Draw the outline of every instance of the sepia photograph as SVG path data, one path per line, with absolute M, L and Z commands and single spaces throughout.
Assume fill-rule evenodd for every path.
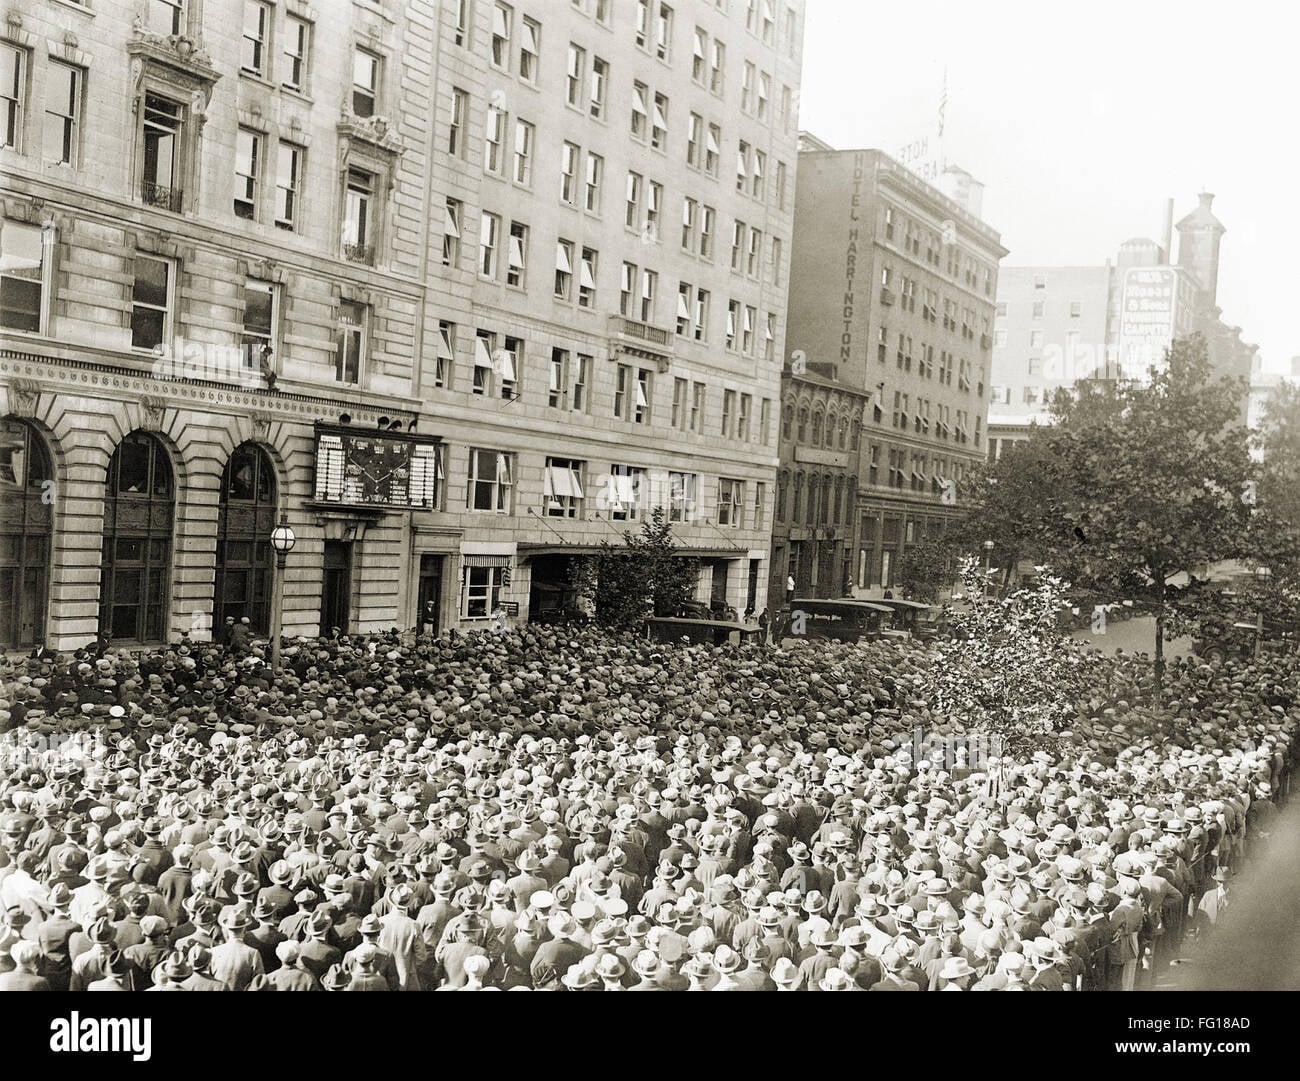
M 192 1064 L 194 1011 L 155 999 L 102 1008 L 86 991 L 1047 991 L 1079 995 L 1080 1062 L 1258 1058 L 1287 1035 L 1247 992 L 1300 991 L 1300 807 L 1291 799 L 1300 721 L 1300 362 L 1295 55 L 1300 11 L 1260 2 L 882 3 L 865 0 L 10 0 L 0 27 L 0 990 L 63 993 L 11 997 L 0 1064 L 106 1054 L 128 1069 Z M 204 1026 L 398 1024 L 403 1047 L 442 1020 L 437 999 L 274 1001 L 221 996 Z M 922 1007 L 877 998 L 863 1016 L 905 1033 L 922 1013 L 967 1041 L 1010 1012 L 983 996 Z M 265 1063 L 343 1063 L 326 1028 L 305 1047 L 265 1048 Z M 1015 1011 L 1053 1054 L 1053 999 Z

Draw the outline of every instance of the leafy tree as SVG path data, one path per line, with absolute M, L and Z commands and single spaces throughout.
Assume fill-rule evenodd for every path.
M 918 539 L 906 548 L 900 563 L 896 580 L 905 597 L 933 604 L 940 592 L 953 584 L 953 571 L 956 554 L 953 541 L 942 535 L 928 535 Z
M 663 507 L 657 507 L 641 522 L 639 533 L 624 532 L 622 547 L 604 541 L 596 558 L 594 600 L 596 619 L 603 624 L 616 627 L 627 627 L 650 615 L 674 615 L 689 598 L 698 573 L 698 561 L 681 556 Z

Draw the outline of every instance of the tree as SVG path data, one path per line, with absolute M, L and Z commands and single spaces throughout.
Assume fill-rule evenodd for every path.
M 1221 379 L 1214 381 L 1203 338 L 1177 339 L 1166 353 L 1165 367 L 1149 371 L 1147 381 L 1087 382 L 1055 397 L 1052 404 L 1057 423 L 1049 430 L 1060 484 L 1049 505 L 1055 518 L 1045 538 L 1053 566 L 1084 588 L 1142 600 L 1150 606 L 1156 621 L 1155 672 L 1157 688 L 1162 685 L 1164 632 L 1172 600 L 1171 581 L 1203 566 L 1246 554 L 1248 529 L 1253 504 L 1248 497 L 1252 475 L 1247 432 L 1237 423 L 1241 380 Z
M 905 549 L 896 578 L 898 584 L 907 598 L 934 604 L 940 591 L 949 587 L 953 581 L 953 569 L 956 552 L 952 541 L 942 535 L 928 535 L 918 539 Z
M 624 532 L 622 547 L 604 541 L 596 558 L 594 600 L 596 619 L 607 626 L 628 627 L 650 615 L 674 615 L 689 598 L 697 576 L 698 561 L 681 556 L 663 508 L 658 506 L 641 522 L 638 534 Z

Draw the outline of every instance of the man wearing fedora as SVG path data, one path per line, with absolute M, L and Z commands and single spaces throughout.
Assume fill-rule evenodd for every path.
M 254 947 L 245 942 L 244 937 L 251 925 L 249 917 L 239 908 L 228 909 L 222 914 L 221 927 L 225 941 L 211 949 L 211 969 L 213 976 L 234 991 L 245 991 L 251 982 L 265 971 L 261 953 Z

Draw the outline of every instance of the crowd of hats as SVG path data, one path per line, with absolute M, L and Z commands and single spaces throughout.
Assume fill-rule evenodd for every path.
M 0 661 L 0 896 L 5 908 L 0 969 L 59 989 L 118 984 L 174 989 L 937 989 L 1131 986 L 1135 964 L 1153 975 L 1218 902 L 1290 778 L 1300 666 L 1289 656 L 1214 668 L 1176 659 L 1157 699 L 1146 661 L 1120 657 L 1080 671 L 1075 719 L 1036 751 L 986 761 L 918 756 L 918 732 L 940 749 L 964 727 L 925 699 L 927 648 L 910 642 L 802 642 L 789 649 L 670 647 L 586 629 L 534 627 L 408 643 L 395 635 L 294 643 L 275 673 L 259 657 L 186 642 L 162 651 Z

